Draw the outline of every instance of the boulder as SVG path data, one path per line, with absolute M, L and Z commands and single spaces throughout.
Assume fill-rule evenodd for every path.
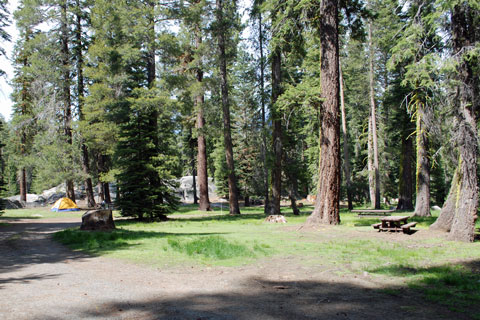
M 112 210 L 108 209 L 100 209 L 96 210 L 91 210 L 82 215 L 82 223 L 80 229 L 83 230 L 110 230 L 115 229 L 115 225 L 113 219 Z
M 265 220 L 265 222 L 276 223 L 288 223 L 283 215 L 269 215 Z
M 46 202 L 49 204 L 53 204 L 54 203 L 59 199 L 66 197 L 66 193 L 62 192 L 60 192 L 52 194 L 48 197 Z
M 17 200 L 4 199 L 5 205 L 5 209 L 20 209 L 24 207 L 24 204 L 21 204 L 23 203 Z

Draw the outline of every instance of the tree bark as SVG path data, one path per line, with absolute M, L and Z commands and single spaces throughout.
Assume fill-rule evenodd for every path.
M 71 82 L 70 75 L 70 59 L 68 43 L 69 43 L 69 34 L 67 16 L 67 3 L 65 0 L 60 3 L 61 19 L 60 27 L 61 39 L 61 49 L 62 71 L 62 92 L 64 119 L 64 133 L 68 144 L 72 145 L 73 143 L 71 124 L 72 120 L 71 105 L 70 82 Z M 67 178 L 66 185 L 66 196 L 76 203 L 73 180 Z
M 412 163 L 413 155 L 413 143 L 408 130 L 404 128 L 402 134 L 401 158 L 400 161 L 399 184 L 399 198 L 397 208 L 397 210 L 401 210 L 410 211 L 414 209 L 412 201 L 413 197 Z M 404 126 L 411 122 L 405 112 L 404 117 Z
M 416 187 L 415 216 L 419 216 L 426 217 L 431 216 L 430 209 L 430 162 L 428 154 L 428 141 L 427 128 L 424 120 L 425 118 L 425 105 L 418 101 L 417 106 L 416 132 L 417 136 L 417 156 L 416 179 Z
M 265 78 L 265 61 L 263 49 L 263 45 L 264 39 L 263 40 L 262 21 L 262 17 L 261 12 L 258 13 L 259 33 L 259 39 L 260 61 L 260 75 L 261 97 L 261 109 L 262 119 L 261 123 L 262 127 L 262 156 L 264 179 L 264 213 L 267 214 L 270 212 L 269 187 L 269 178 L 267 162 L 267 130 L 266 125 L 265 92 L 265 86 L 264 82 Z
M 209 199 L 207 160 L 207 156 L 205 132 L 205 122 L 203 106 L 204 106 L 204 94 L 198 93 L 195 98 L 197 114 L 196 129 L 197 127 L 197 145 L 198 149 L 197 158 L 197 167 L 199 187 L 199 193 L 200 197 L 199 206 L 199 211 L 212 211 Z M 202 42 L 202 39 L 198 25 L 195 29 L 195 35 L 196 49 L 198 50 Z M 199 66 L 196 72 L 196 80 L 198 85 L 201 85 L 203 78 L 203 71 Z
M 76 6 L 75 35 L 76 48 L 75 52 L 77 63 L 76 67 L 77 69 L 77 79 L 78 101 L 78 113 L 80 122 L 84 119 L 83 114 L 84 88 L 83 65 L 84 67 L 82 32 L 82 21 L 80 4 L 79 0 L 76 0 Z M 81 150 L 82 156 L 82 171 L 87 178 L 85 179 L 84 183 L 87 199 L 87 205 L 92 208 L 96 205 L 94 197 L 92 181 L 90 177 L 90 173 L 88 149 L 84 142 L 82 142 Z
M 374 68 L 373 66 L 374 50 L 372 42 L 372 38 L 371 23 L 369 23 L 368 35 L 369 53 L 369 76 L 370 98 L 370 103 L 371 109 L 370 113 L 371 119 L 371 128 L 373 164 L 374 190 L 374 197 L 372 200 L 372 206 L 376 209 L 380 209 L 380 175 L 379 171 L 378 148 L 377 128 L 376 119 L 376 108 L 374 88 Z
M 375 178 L 374 174 L 373 153 L 373 145 L 372 128 L 371 113 L 369 114 L 368 123 L 368 128 L 367 147 L 368 153 L 367 162 L 368 176 L 369 194 L 371 206 L 373 209 L 375 206 Z
M 456 97 L 454 101 L 456 118 L 459 126 L 457 134 L 459 154 L 458 172 L 459 178 L 459 184 L 455 191 L 457 196 L 456 201 L 455 213 L 449 236 L 450 240 L 473 242 L 475 235 L 475 223 L 477 219 L 478 200 L 477 161 L 478 146 L 475 113 L 478 101 L 474 89 L 478 84 L 478 79 L 473 70 L 475 66 L 471 59 L 467 57 L 469 48 L 475 47 L 476 28 L 473 23 L 475 15 L 479 14 L 465 2 L 456 5 L 453 9 L 451 20 L 453 47 L 453 53 L 461 59 L 457 68 L 457 79 L 458 83 Z
M 221 87 L 223 114 L 223 127 L 224 141 L 228 174 L 229 196 L 229 202 L 230 214 L 240 214 L 238 199 L 238 189 L 236 184 L 236 180 L 234 167 L 233 146 L 231 135 L 230 112 L 227 76 L 227 59 L 225 51 L 225 42 L 226 44 L 225 36 L 223 10 L 223 0 L 216 0 L 217 10 L 216 10 L 218 26 L 220 28 L 217 30 L 218 40 L 218 49 L 220 69 Z
M 279 49 L 276 49 L 272 55 L 272 106 L 273 128 L 273 142 L 274 162 L 272 170 L 272 197 L 271 201 L 270 214 L 275 215 L 280 215 L 281 213 L 280 205 L 281 199 L 281 185 L 282 163 L 282 128 L 281 115 L 276 109 L 276 103 L 278 98 L 281 94 L 281 55 Z
M 307 220 L 307 224 L 340 224 L 339 208 L 340 186 L 340 145 L 339 92 L 338 15 L 338 1 L 332 0 L 325 0 L 321 2 L 321 9 L 320 30 L 322 31 L 320 35 L 321 47 L 321 77 L 322 99 L 324 97 L 321 127 L 319 181 L 321 181 L 317 195 L 314 211 Z
M 19 171 L 19 181 L 20 197 L 20 201 L 25 202 L 27 201 L 27 187 L 26 174 L 26 170 L 25 168 L 21 168 Z
M 454 174 L 451 184 L 449 193 L 446 200 L 443 205 L 439 216 L 435 222 L 429 228 L 433 230 L 438 230 L 448 232 L 450 231 L 452 226 L 455 214 L 456 203 L 457 197 L 457 190 L 459 189 L 460 183 L 458 172 L 458 168 Z
M 346 117 L 344 97 L 343 78 L 342 69 L 341 71 L 341 66 L 339 63 L 339 72 L 340 80 L 339 84 L 340 88 L 340 97 L 341 115 L 342 125 L 343 143 L 344 163 L 344 167 L 343 165 L 344 170 L 346 185 L 348 208 L 349 210 L 353 210 L 352 193 L 351 178 L 350 161 L 349 157 L 348 140 Z

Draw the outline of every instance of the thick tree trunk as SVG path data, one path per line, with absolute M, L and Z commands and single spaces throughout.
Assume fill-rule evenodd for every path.
M 439 216 L 435 222 L 429 228 L 433 230 L 438 230 L 448 232 L 451 230 L 452 225 L 455 214 L 456 203 L 457 197 L 457 192 L 460 186 L 459 176 L 457 172 L 458 168 L 454 174 L 451 184 L 450 190 L 448 194 L 447 198 L 443 205 L 442 209 Z
M 399 184 L 399 198 L 397 208 L 397 210 L 401 210 L 410 211 L 414 209 L 412 201 L 413 197 L 413 191 L 412 168 L 413 148 L 413 144 L 412 140 L 407 131 L 405 131 L 402 136 L 401 157 L 400 161 Z
M 475 223 L 477 219 L 478 201 L 477 158 L 478 147 L 476 121 L 475 114 L 478 102 L 475 89 L 478 85 L 478 78 L 473 71 L 477 67 L 475 59 L 467 58 L 469 49 L 476 46 L 476 30 L 478 30 L 474 24 L 474 17 L 478 16 L 478 12 L 469 6 L 468 1 L 456 5 L 451 16 L 452 37 L 454 54 L 461 59 L 457 68 L 457 76 L 458 84 L 455 102 L 455 108 L 458 125 L 457 142 L 459 153 L 458 173 L 460 182 L 456 192 L 457 197 L 455 214 L 449 236 L 450 240 L 465 241 L 470 242 L 474 240 L 475 234 Z
M 265 77 L 265 61 L 263 49 L 263 45 L 264 39 L 263 40 L 262 21 L 262 17 L 261 13 L 258 14 L 259 32 L 259 39 L 260 61 L 260 75 L 261 95 L 262 133 L 262 156 L 264 179 L 264 213 L 269 215 L 270 211 L 269 188 L 269 178 L 267 162 L 267 154 L 268 150 L 267 145 L 267 130 L 266 125 L 265 92 L 265 87 L 264 83 Z
M 340 145 L 339 92 L 339 69 L 338 36 L 338 1 L 330 0 L 325 0 L 321 2 L 321 8 L 322 18 L 319 22 L 322 31 L 320 36 L 321 44 L 321 78 L 322 98 L 324 98 L 321 126 L 320 155 L 319 179 L 320 183 L 314 210 L 307 220 L 308 224 L 340 224 L 339 208 L 340 186 Z
M 459 160 L 447 199 L 437 220 L 430 228 L 446 231 L 450 230 L 449 239 L 454 240 L 472 242 L 475 237 L 475 223 L 477 219 L 478 202 L 477 159 L 478 146 L 475 113 L 478 103 L 475 88 L 478 84 L 478 78 L 474 75 L 470 61 L 465 58 L 465 51 L 474 46 L 475 29 L 472 24 L 473 16 L 477 13 L 464 2 L 454 7 L 451 17 L 453 52 L 460 59 L 457 69 L 457 79 L 458 83 L 456 96 L 454 100 L 455 114 L 457 122 L 456 141 L 459 152 Z
M 343 142 L 344 164 L 343 169 L 344 167 L 344 172 L 345 176 L 348 207 L 349 210 L 353 210 L 352 194 L 352 190 L 351 175 L 349 154 L 348 143 L 348 138 L 346 118 L 345 105 L 344 99 L 343 80 L 343 76 L 340 64 L 339 66 L 340 86 L 340 98 L 341 114 L 342 126 Z
M 61 13 L 61 23 L 60 27 L 61 37 L 62 77 L 62 89 L 63 93 L 62 97 L 64 110 L 64 132 L 68 144 L 72 145 L 73 143 L 71 124 L 72 120 L 71 105 L 70 82 L 71 82 L 70 75 L 70 60 L 68 43 L 69 41 L 69 34 L 67 16 L 67 2 L 63 1 L 60 5 Z M 66 191 L 67 197 L 71 199 L 74 203 L 76 201 L 75 196 L 73 180 L 69 179 L 66 182 Z
M 430 209 L 430 162 L 428 154 L 428 143 L 427 128 L 425 122 L 425 106 L 420 101 L 417 105 L 417 123 L 416 127 L 417 141 L 417 156 L 416 179 L 416 190 L 415 215 L 424 217 L 431 216 Z
M 238 191 L 237 187 L 234 167 L 233 146 L 231 135 L 230 112 L 227 76 L 227 59 L 225 51 L 225 42 L 226 44 L 224 27 L 223 6 L 223 0 L 216 0 L 217 10 L 217 20 L 219 28 L 217 31 L 218 33 L 218 48 L 220 68 L 221 87 L 223 114 L 223 125 L 224 141 L 228 174 L 229 196 L 229 200 L 230 214 L 240 214 L 238 199 Z
M 275 215 L 280 215 L 281 187 L 282 161 L 282 128 L 281 115 L 276 109 L 276 102 L 281 93 L 281 56 L 278 48 L 272 55 L 272 105 L 273 127 L 273 142 L 274 162 L 272 170 L 272 194 L 270 214 Z
M 82 28 L 82 18 L 80 14 L 81 10 L 79 0 L 76 0 L 76 7 L 75 34 L 76 49 L 75 52 L 77 63 L 76 67 L 77 69 L 77 79 L 78 101 L 78 110 L 79 120 L 82 121 L 83 119 L 84 84 L 83 69 L 84 64 L 83 53 Z M 82 142 L 81 150 L 82 156 L 82 170 L 85 176 L 87 176 L 84 182 L 87 199 L 87 205 L 92 208 L 96 205 L 94 197 L 92 181 L 90 177 L 89 159 L 87 146 Z
M 369 23 L 368 37 L 369 49 L 369 76 L 370 98 L 370 104 L 371 108 L 370 112 L 371 120 L 371 128 L 373 164 L 374 190 L 374 197 L 372 200 L 372 206 L 376 209 L 380 209 L 380 174 L 379 170 L 378 147 L 377 129 L 376 118 L 376 108 L 374 88 L 374 71 L 373 64 L 374 54 L 374 50 L 372 42 L 372 37 L 371 24 Z

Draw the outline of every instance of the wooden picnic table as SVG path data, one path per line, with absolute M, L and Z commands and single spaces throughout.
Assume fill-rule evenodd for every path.
M 376 224 L 372 225 L 375 229 L 379 229 L 379 231 L 391 231 L 398 232 L 402 231 L 405 233 L 409 232 L 411 227 L 414 227 L 417 223 L 418 222 L 413 222 L 407 223 L 407 222 L 410 217 L 411 216 L 388 216 L 380 219 L 381 222 Z

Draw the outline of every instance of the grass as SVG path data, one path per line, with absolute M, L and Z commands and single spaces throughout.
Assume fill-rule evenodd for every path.
M 391 234 L 391 238 L 379 238 L 370 225 L 380 220 L 376 218 L 360 218 L 342 208 L 340 226 L 321 228 L 317 231 L 297 231 L 314 208 L 307 206 L 303 207 L 301 216 L 291 216 L 289 208 L 282 208 L 288 221 L 287 225 L 264 223 L 263 207 L 242 208 L 242 215 L 232 216 L 225 214 L 224 208 L 215 207 L 214 211 L 207 213 L 198 211 L 196 206 L 186 205 L 179 208 L 167 222 L 144 223 L 130 220 L 116 220 L 117 229 L 111 232 L 84 232 L 72 229 L 56 233 L 55 238 L 75 250 L 80 250 L 89 254 L 106 256 L 159 267 L 170 267 L 203 265 L 220 266 L 236 266 L 252 263 L 266 257 L 294 257 L 296 263 L 309 267 L 332 269 L 339 274 L 358 276 L 367 272 L 369 276 L 385 284 L 384 293 L 399 296 L 407 289 L 421 293 L 427 300 L 444 305 L 457 312 L 467 312 L 480 320 L 480 275 L 480 242 L 470 243 L 451 242 L 435 236 L 411 237 Z M 434 211 L 431 218 L 414 218 L 418 223 L 418 229 L 425 229 L 434 222 L 439 213 Z M 39 211 L 31 210 L 20 215 L 29 216 Z M 6 216 L 13 216 L 7 211 Z
M 55 218 L 76 217 L 80 217 L 85 211 L 56 212 L 50 211 L 50 206 L 45 207 L 26 209 L 9 209 L 5 210 L 5 212 L 0 218 L 5 220 L 20 219 L 40 219 Z

